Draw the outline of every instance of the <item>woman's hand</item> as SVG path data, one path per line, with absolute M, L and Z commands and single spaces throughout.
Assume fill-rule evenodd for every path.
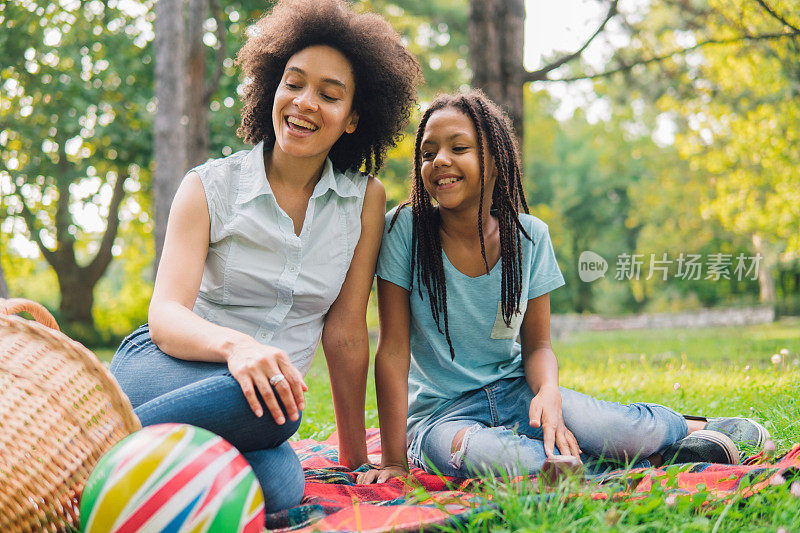
M 560 390 L 556 387 L 542 387 L 532 400 L 529 408 L 530 426 L 535 427 L 541 427 L 543 432 L 543 439 L 545 452 L 548 457 L 554 457 L 554 445 L 558 447 L 561 454 L 578 456 L 582 453 L 576 439 L 571 431 L 567 429 L 563 420 Z
M 250 338 L 237 344 L 227 359 L 227 364 L 232 376 L 240 385 L 251 408 L 258 417 L 263 416 L 263 409 L 256 394 L 257 390 L 277 424 L 281 425 L 286 421 L 272 389 L 276 390 L 289 417 L 293 421 L 298 419 L 300 411 L 304 410 L 304 391 L 309 390 L 300 373 L 290 361 L 288 356 L 284 351 L 274 347 L 260 344 Z M 278 378 L 282 375 L 283 379 Z
M 406 467 L 397 465 L 389 465 L 378 468 L 374 468 L 359 474 L 357 478 L 357 484 L 383 483 L 392 478 L 400 478 L 408 476 L 409 472 Z

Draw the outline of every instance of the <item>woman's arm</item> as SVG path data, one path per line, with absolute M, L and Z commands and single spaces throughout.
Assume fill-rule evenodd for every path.
M 574 436 L 564 425 L 561 407 L 561 398 L 558 381 L 558 364 L 550 342 L 550 311 L 549 292 L 529 301 L 520 331 L 522 350 L 522 362 L 527 382 L 535 395 L 531 403 L 529 413 L 531 427 L 542 427 L 545 452 L 548 456 L 552 456 L 556 444 L 562 454 L 579 455 L 580 449 Z
M 164 352 L 180 359 L 217 362 L 225 362 L 235 344 L 245 341 L 245 334 L 210 323 L 191 311 L 197 296 L 209 245 L 210 219 L 203 186 L 197 173 L 191 171 L 181 183 L 171 206 L 165 240 L 148 314 L 150 333 L 155 344 Z
M 171 206 L 164 246 L 148 314 L 151 337 L 155 344 L 166 353 L 179 359 L 227 363 L 234 378 L 239 382 L 250 405 L 257 416 L 262 416 L 263 409 L 256 395 L 256 389 L 260 392 L 268 409 L 277 423 L 282 424 L 285 420 L 268 381 L 270 376 L 281 373 L 287 378 L 275 386 L 290 418 L 295 420 L 304 406 L 302 376 L 290 362 L 287 354 L 276 348 L 262 345 L 246 334 L 208 322 L 194 313 L 192 309 L 198 293 L 209 244 L 210 220 L 204 188 L 197 173 L 191 172 L 181 183 Z
M 410 325 L 409 291 L 388 281 L 378 278 L 378 295 L 380 326 L 379 340 L 376 355 L 375 372 L 382 450 L 381 469 L 364 472 L 358 478 L 357 483 L 384 482 L 390 478 L 408 472 L 406 437 L 408 406 L 408 378 L 410 359 L 409 329 Z
M 382 236 L 385 210 L 385 192 L 379 180 L 371 177 L 367 185 L 361 217 L 361 234 L 346 277 L 339 294 L 327 314 L 322 334 L 322 343 L 329 371 L 340 450 L 339 462 L 350 468 L 355 468 L 367 462 L 364 416 L 367 374 L 369 363 L 369 342 L 366 323 L 366 310 Z

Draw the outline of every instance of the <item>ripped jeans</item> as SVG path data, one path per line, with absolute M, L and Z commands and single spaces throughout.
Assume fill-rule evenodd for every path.
M 502 379 L 464 395 L 418 426 L 409 448 L 409 456 L 415 464 L 429 472 L 458 477 L 469 477 L 479 474 L 500 475 L 507 472 L 511 475 L 535 474 L 543 466 L 545 458 L 542 429 L 529 426 L 529 407 L 534 395 L 524 377 Z M 583 453 L 582 457 L 587 474 L 596 474 L 618 466 L 646 467 L 651 465 L 645 458 L 686 436 L 688 428 L 682 415 L 664 406 L 650 403 L 632 403 L 628 405 L 598 400 L 584 394 L 560 387 L 564 424 L 574 435 Z M 457 433 L 466 428 L 460 447 L 453 452 L 453 441 Z

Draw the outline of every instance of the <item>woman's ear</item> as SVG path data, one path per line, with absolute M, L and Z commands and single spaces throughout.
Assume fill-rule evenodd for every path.
M 359 118 L 357 111 L 352 111 L 350 117 L 348 124 L 345 129 L 346 134 L 352 134 L 356 130 Z

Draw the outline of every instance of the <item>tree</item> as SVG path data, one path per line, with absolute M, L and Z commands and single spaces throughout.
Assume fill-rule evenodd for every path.
M 155 221 L 155 264 L 157 268 L 163 246 L 170 207 L 175 193 L 187 167 L 187 158 L 186 127 L 188 120 L 185 115 L 186 73 L 186 58 L 184 54 L 184 37 L 183 2 L 179 0 L 158 0 L 155 6 L 156 13 L 154 50 L 155 56 L 155 90 L 157 109 L 154 119 L 153 154 L 155 165 L 153 177 L 153 186 Z
M 597 79 L 631 71 L 650 65 L 658 64 L 694 51 L 723 44 L 738 44 L 743 46 L 762 41 L 783 41 L 800 36 L 800 30 L 784 21 L 781 28 L 761 29 L 754 31 L 749 27 L 738 25 L 730 17 L 723 26 L 710 23 L 726 16 L 719 7 L 681 0 L 664 0 L 656 5 L 665 7 L 671 16 L 668 22 L 681 22 L 681 26 L 668 27 L 661 24 L 653 31 L 647 25 L 653 22 L 645 17 L 646 23 L 632 21 L 640 18 L 641 13 L 621 11 L 618 0 L 604 0 L 608 10 L 594 32 L 576 50 L 560 54 L 535 71 L 526 71 L 522 62 L 524 7 L 523 0 L 470 0 L 470 54 L 472 65 L 472 86 L 482 88 L 488 96 L 507 110 L 520 136 L 522 131 L 522 87 L 525 82 L 568 82 L 583 79 Z M 598 72 L 587 72 L 580 60 L 588 46 L 605 31 L 611 21 L 627 32 L 630 45 L 616 48 L 605 70 Z M 759 9 L 761 16 L 769 16 L 769 8 L 764 0 L 738 0 L 741 4 Z M 682 44 L 679 35 L 683 32 L 693 32 L 696 37 L 690 45 Z M 566 70 L 567 74 L 560 77 L 552 77 Z M 666 34 L 674 39 L 664 38 Z
M 797 107 L 800 82 L 800 18 L 792 14 L 792 3 L 775 1 L 770 5 L 760 0 L 757 7 L 735 9 L 723 3 L 715 4 L 721 18 L 714 21 L 718 26 L 735 19 L 737 26 L 766 35 L 785 32 L 791 36 L 779 42 L 771 39 L 752 44 L 755 53 L 741 54 L 735 45 L 727 44 L 704 51 L 702 63 L 692 69 L 694 96 L 679 101 L 665 96 L 659 100 L 662 106 L 685 117 L 684 127 L 677 138 L 677 145 L 686 159 L 692 161 L 693 172 L 708 183 L 702 207 L 708 215 L 717 217 L 724 228 L 750 238 L 753 251 L 763 256 L 758 273 L 761 302 L 774 304 L 776 300 L 776 273 L 781 254 L 800 254 L 800 210 L 800 155 L 797 150 L 800 140 L 800 112 Z
M 91 340 L 95 334 L 92 315 L 93 289 L 118 251 L 115 245 L 122 209 L 129 191 L 137 189 L 140 175 L 146 173 L 150 139 L 146 130 L 148 91 L 151 75 L 144 14 L 136 14 L 96 1 L 41 5 L 11 2 L 3 4 L 0 44 L 5 54 L 0 72 L 4 96 L 0 105 L 0 183 L 4 197 L 5 217 L 23 225 L 27 235 L 56 274 L 60 290 L 59 319 L 66 330 L 78 338 Z
M 524 0 L 470 0 L 469 30 L 470 58 L 473 75 L 472 86 L 483 89 L 488 97 L 508 110 L 511 119 L 516 132 L 521 136 L 523 129 L 523 73 L 524 19 L 525 15 Z
M 217 0 L 188 0 L 188 15 L 186 21 L 186 44 L 185 48 L 187 55 L 186 84 L 187 88 L 186 106 L 187 126 L 187 163 L 190 168 L 205 162 L 209 154 L 210 135 L 208 122 L 209 108 L 212 97 L 219 87 L 224 70 L 224 63 L 227 56 L 226 36 L 227 30 L 220 7 Z M 215 48 L 213 72 L 209 78 L 207 73 L 209 60 L 208 46 L 204 41 L 207 32 L 206 27 L 209 20 L 213 21 L 215 37 L 211 46 Z

